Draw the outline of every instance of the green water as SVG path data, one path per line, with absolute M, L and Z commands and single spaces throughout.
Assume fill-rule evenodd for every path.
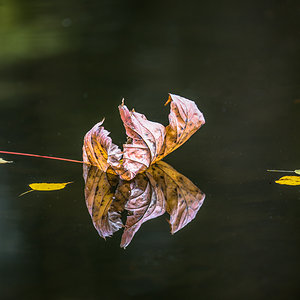
M 123 97 L 129 107 L 146 115 L 149 119 L 167 125 L 168 108 L 163 106 L 169 91 L 194 100 L 205 116 L 206 124 L 185 144 L 164 160 L 195 184 L 207 196 L 195 219 L 172 236 L 166 215 L 144 222 L 126 250 L 120 248 L 122 229 L 106 240 L 100 237 L 94 227 L 85 202 L 82 168 L 79 164 L 5 155 L 0 156 L 16 163 L 0 166 L 0 299 L 7 299 L 163 299 L 299 299 L 300 239 L 299 234 L 300 188 L 274 184 L 281 174 L 266 173 L 267 169 L 299 169 L 300 88 L 299 83 L 299 5 L 297 1 L 225 1 L 177 3 L 173 1 L 35 1 L 7 0 L 0 3 L 0 149 L 80 159 L 83 136 L 97 122 L 106 117 L 105 126 L 116 144 L 121 145 L 126 137 L 117 109 Z M 60 191 L 31 193 L 18 197 L 32 182 L 64 182 L 75 181 Z

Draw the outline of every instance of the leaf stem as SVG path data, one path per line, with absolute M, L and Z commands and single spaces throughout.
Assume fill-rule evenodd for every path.
M 286 170 L 266 170 L 269 172 L 283 172 L 294 173 L 294 171 Z
M 7 154 L 17 155 L 24 156 L 35 157 L 48 159 L 52 159 L 56 160 L 72 162 L 76 163 L 80 163 L 83 164 L 84 162 L 82 161 L 70 159 L 56 157 L 50 156 L 46 156 L 34 154 L 22 153 L 16 152 L 4 151 L 0 151 L 0 153 Z
M 31 190 L 29 190 L 20 194 L 18 197 L 20 197 L 26 194 L 34 191 L 32 188 Z

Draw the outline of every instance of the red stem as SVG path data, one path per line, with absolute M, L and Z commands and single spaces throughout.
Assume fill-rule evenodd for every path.
M 14 152 L 4 151 L 0 151 L 0 153 L 7 154 L 18 155 L 25 156 L 36 157 L 48 159 L 51 159 L 65 161 L 77 163 L 85 163 L 82 161 L 74 160 L 70 159 L 55 157 L 49 156 L 45 156 L 34 154 L 22 153 Z

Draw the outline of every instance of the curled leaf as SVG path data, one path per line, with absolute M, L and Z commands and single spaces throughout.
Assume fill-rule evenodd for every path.
M 106 172 L 110 166 L 115 166 L 119 165 L 120 160 L 122 156 L 121 150 L 114 144 L 113 145 L 112 140 L 109 136 L 109 132 L 102 126 L 104 119 L 98 123 L 86 134 L 84 139 L 83 154 L 83 162 L 96 166 L 101 170 Z
M 175 150 L 188 140 L 200 127 L 205 124 L 205 120 L 203 114 L 199 110 L 194 101 L 189 100 L 183 97 L 171 94 L 169 94 L 169 98 L 165 105 L 171 102 L 171 110 L 169 116 L 169 124 L 166 128 L 166 134 L 164 146 L 160 154 L 155 161 L 158 161 L 170 153 Z
M 276 181 L 275 182 L 279 184 L 286 185 L 295 186 L 300 185 L 300 176 L 284 176 L 282 177 Z
M 129 111 L 124 102 L 119 106 L 119 110 L 127 135 L 127 143 L 123 145 L 123 153 L 117 146 L 113 144 L 108 132 L 102 126 L 103 121 L 97 124 L 85 135 L 83 149 L 83 161 L 87 164 L 96 166 L 101 170 L 105 172 L 110 172 L 119 175 L 122 180 L 131 180 L 139 173 L 144 172 L 152 164 L 158 161 L 176 149 L 189 139 L 205 122 L 203 115 L 199 110 L 194 102 L 185 98 L 176 95 L 170 94 L 167 103 L 171 102 L 171 108 L 169 116 L 169 124 L 166 128 L 159 123 L 150 121 L 142 114 L 138 113 L 133 110 Z

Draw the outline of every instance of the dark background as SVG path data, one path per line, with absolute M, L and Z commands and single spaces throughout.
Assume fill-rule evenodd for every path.
M 145 114 L 149 119 L 168 125 L 168 108 L 163 107 L 168 91 L 194 100 L 206 118 L 206 124 L 183 146 L 164 159 L 197 185 L 206 195 L 206 199 L 195 220 L 174 236 L 170 235 L 166 215 L 145 223 L 126 250 L 119 248 L 121 231 L 105 242 L 97 235 L 86 208 L 83 191 L 82 167 L 78 164 L 4 155 L 0 156 L 16 163 L 0 166 L 0 285 L 1 299 L 125 299 L 145 298 L 202 299 L 299 299 L 300 240 L 299 235 L 300 187 L 281 186 L 274 183 L 282 174 L 265 172 L 271 168 L 291 170 L 300 168 L 299 152 L 300 106 L 299 64 L 300 10 L 299 1 L 119 1 L 73 1 L 1 0 L 0 5 L 0 150 L 34 153 L 80 159 L 83 136 L 97 122 L 106 117 L 105 125 L 116 144 L 122 145 L 126 136 L 116 108 L 124 96 L 128 107 Z M 35 192 L 19 197 L 31 182 L 75 182 L 63 190 L 49 193 Z

